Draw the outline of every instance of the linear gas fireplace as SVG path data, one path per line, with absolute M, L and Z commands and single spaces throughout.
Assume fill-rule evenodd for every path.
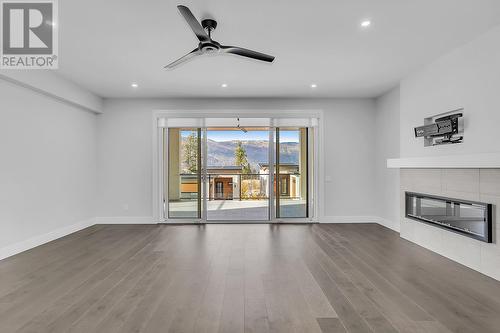
M 475 239 L 490 243 L 492 242 L 492 204 L 462 200 L 429 195 L 410 192 L 406 192 L 406 217 L 412 219 L 437 226 Z

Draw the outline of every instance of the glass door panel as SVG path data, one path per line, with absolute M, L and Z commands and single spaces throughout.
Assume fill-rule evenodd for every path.
M 168 187 L 168 218 L 173 219 L 183 218 L 196 219 L 201 218 L 201 128 L 168 128 L 168 150 L 166 160 L 168 164 Z
M 308 217 L 308 128 L 299 128 L 292 127 L 288 128 L 276 128 L 275 143 L 276 141 L 275 173 L 276 171 L 274 191 L 275 189 L 276 215 L 277 218 L 304 218 Z
M 207 198 L 206 205 L 207 221 L 269 221 L 269 215 L 269 127 L 209 127 L 206 131 L 206 179 Z

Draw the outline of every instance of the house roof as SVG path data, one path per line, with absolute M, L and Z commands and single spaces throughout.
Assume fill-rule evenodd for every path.
M 208 166 L 207 169 L 216 170 L 242 170 L 243 168 L 243 166 Z
M 280 166 L 286 166 L 299 167 L 299 165 L 295 163 L 279 163 Z M 269 165 L 269 163 L 258 163 L 258 166 L 261 168 L 270 166 Z

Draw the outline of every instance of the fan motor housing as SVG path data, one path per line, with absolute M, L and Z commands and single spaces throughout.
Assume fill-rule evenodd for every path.
M 211 53 L 218 52 L 220 48 L 220 44 L 214 41 L 210 41 L 212 42 L 203 42 L 199 44 L 199 49 L 205 53 Z
M 201 22 L 203 28 L 208 30 L 210 31 L 215 30 L 217 26 L 217 22 L 215 20 L 211 19 L 203 19 Z

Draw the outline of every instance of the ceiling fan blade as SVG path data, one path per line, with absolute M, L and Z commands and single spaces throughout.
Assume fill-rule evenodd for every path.
M 274 56 L 269 55 L 255 51 L 239 47 L 229 46 L 222 46 L 221 48 L 223 52 L 227 53 L 234 54 L 250 58 L 268 62 L 273 62 L 275 58 Z
M 164 68 L 169 69 L 171 69 L 189 60 L 198 55 L 200 55 L 202 54 L 200 50 L 197 48 L 180 58 L 169 64 L 164 67 Z
M 179 11 L 187 22 L 199 40 L 199 41 L 203 42 L 206 41 L 210 41 L 210 39 L 206 32 L 192 13 L 188 7 L 182 5 L 178 5 L 177 7 Z

